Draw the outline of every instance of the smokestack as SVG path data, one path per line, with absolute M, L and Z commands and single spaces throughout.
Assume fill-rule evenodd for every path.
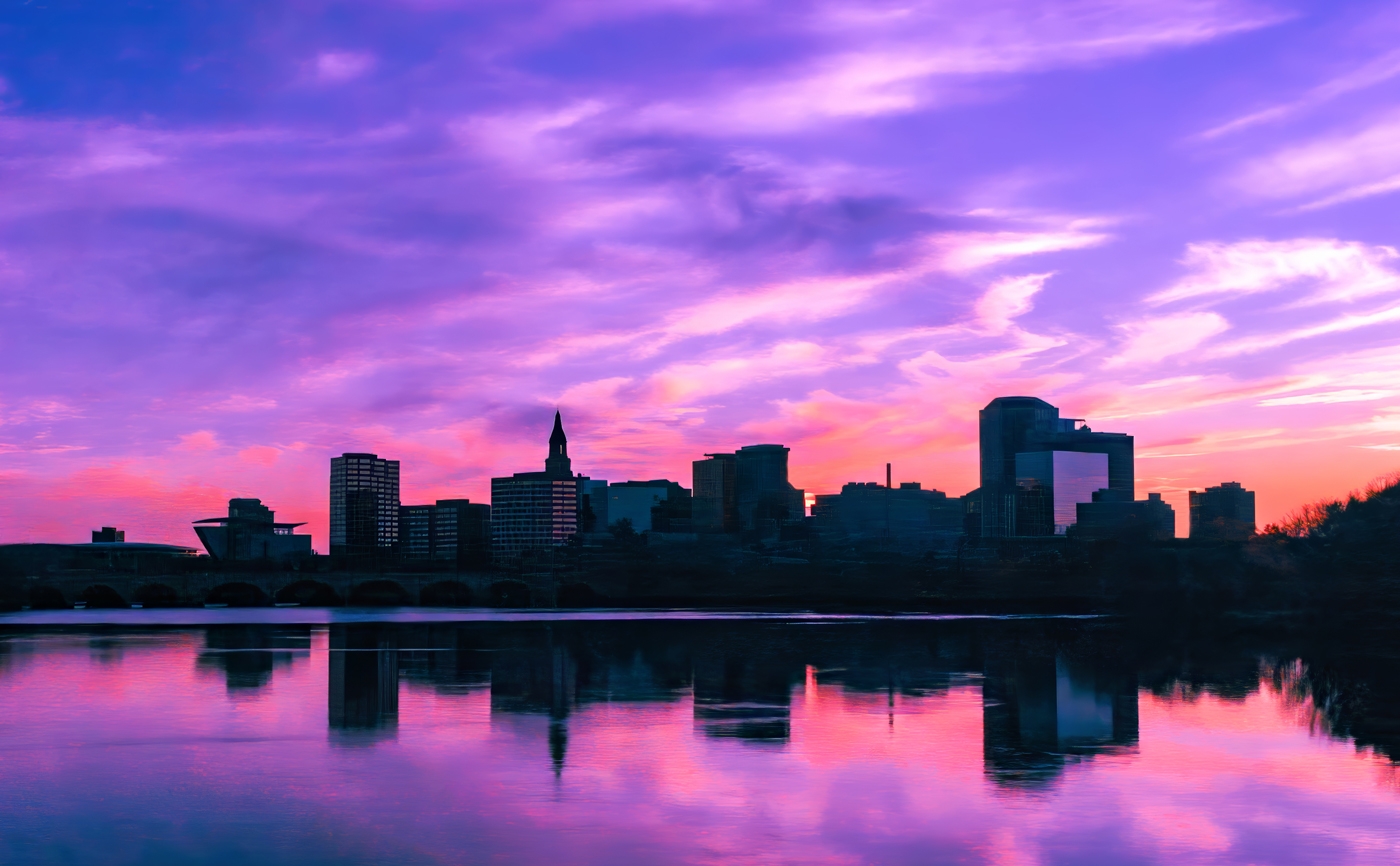
M 891 464 L 887 461 L 886 468 L 886 485 L 887 489 L 892 489 L 892 481 Z

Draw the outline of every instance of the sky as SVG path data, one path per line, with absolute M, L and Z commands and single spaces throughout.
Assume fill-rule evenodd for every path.
M 228 497 L 256 496 L 326 546 L 329 457 L 363 450 L 401 461 L 404 503 L 463 496 L 488 502 L 490 476 L 540 469 L 555 408 L 562 410 L 576 472 L 607 479 L 690 478 L 690 462 L 705 453 L 768 441 L 789 445 L 792 482 L 814 494 L 892 474 L 958 496 L 977 486 L 977 411 L 995 396 L 1038 395 L 1094 428 L 1136 436 L 1138 497 L 1160 491 L 1186 532 L 1186 491 L 1233 480 L 1256 491 L 1261 526 L 1316 498 L 1341 496 L 1400 465 L 1400 8 L 1392 2 L 1113 0 L 840 3 L 682 0 L 280 3 L 7 3 L 0 20 L 0 542 L 81 541 L 100 524 L 126 528 L 128 539 L 195 545 L 189 521 L 225 513 Z

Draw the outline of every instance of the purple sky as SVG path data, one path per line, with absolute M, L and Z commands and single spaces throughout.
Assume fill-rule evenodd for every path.
M 490 475 L 539 468 L 555 405 L 563 409 L 576 469 L 599 478 L 688 478 L 699 454 L 769 440 L 791 445 L 793 482 L 817 493 L 884 472 L 960 495 L 976 485 L 976 410 L 996 395 L 1039 395 L 1098 428 L 1137 435 L 1139 495 L 1161 490 L 1185 527 L 1185 490 L 1235 479 L 1258 491 L 1261 523 L 1319 496 L 1341 495 L 1400 462 L 1400 9 L 1394 2 L 984 2 L 973 3 L 551 2 L 9 4 L 0 23 L 0 541 L 79 540 L 101 523 L 124 526 L 132 539 L 195 543 L 188 521 L 220 513 L 229 495 L 261 496 L 285 520 L 307 520 L 324 551 L 329 456 L 361 449 L 402 460 L 405 502 L 460 495 L 487 501 Z

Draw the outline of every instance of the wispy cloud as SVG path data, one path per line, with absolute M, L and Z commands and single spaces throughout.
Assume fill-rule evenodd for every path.
M 1392 111 L 1373 118 L 1367 125 L 1355 130 L 1316 138 L 1298 145 L 1292 145 L 1246 162 L 1232 180 L 1235 186 L 1251 196 L 1262 199 L 1306 199 L 1297 208 L 1305 211 L 1384 194 L 1400 189 L 1400 116 Z
M 1233 243 L 1190 243 L 1182 262 L 1190 273 L 1171 287 L 1148 296 L 1148 303 L 1159 305 L 1189 299 L 1274 292 L 1291 287 L 1305 288 L 1300 302 L 1311 304 L 1339 301 L 1350 301 L 1400 290 L 1400 255 L 1395 248 L 1321 238 L 1306 238 L 1283 241 L 1252 240 Z
M 988 333 L 995 335 L 1004 334 L 1011 326 L 1013 321 L 1033 308 L 1033 299 L 1042 289 L 1053 273 L 1044 273 L 1005 278 L 993 284 L 977 303 L 975 310 L 978 322 Z
M 1190 312 L 1172 315 L 1153 317 L 1118 325 L 1125 337 L 1118 353 L 1105 361 L 1105 367 L 1112 368 L 1134 367 L 1139 368 L 1156 364 L 1165 359 L 1188 352 L 1231 327 L 1223 316 L 1213 312 Z
M 1310 89 L 1297 98 L 1249 113 L 1199 133 L 1196 137 L 1201 140 L 1207 140 L 1231 134 L 1258 125 L 1278 122 L 1325 104 L 1341 96 L 1383 83 L 1400 75 L 1400 50 L 1392 50 L 1324 83 Z

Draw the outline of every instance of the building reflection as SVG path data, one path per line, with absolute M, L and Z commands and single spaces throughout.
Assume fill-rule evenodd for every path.
M 204 638 L 205 647 L 195 660 L 198 668 L 223 673 L 229 695 L 254 692 L 268 685 L 276 669 L 291 666 L 297 656 L 308 656 L 310 646 L 310 630 L 306 627 L 274 627 L 253 625 L 208 626 Z
M 397 631 L 393 626 L 377 624 L 330 625 L 329 644 L 328 724 L 332 731 L 350 734 L 344 741 L 353 742 L 367 737 L 371 740 L 395 733 L 398 720 L 399 662 Z
M 491 718 L 504 722 L 514 716 L 539 720 L 511 728 L 537 742 L 557 775 L 566 767 L 571 730 L 582 707 L 605 703 L 692 702 L 693 732 L 698 736 L 783 746 L 792 740 L 792 695 L 806 686 L 808 668 L 821 671 L 820 680 L 855 695 L 878 694 L 889 707 L 889 725 L 896 725 L 896 705 L 939 700 L 954 686 L 982 685 L 984 771 L 995 784 L 1017 787 L 1044 785 L 1058 776 L 1069 762 L 1131 750 L 1138 740 L 1137 677 L 1121 660 L 1124 654 L 1098 637 L 1067 642 L 1036 625 L 883 624 L 832 630 L 723 623 L 554 623 L 333 625 L 330 634 L 330 727 L 340 732 L 393 732 L 397 726 L 400 677 L 449 698 L 488 691 Z
M 984 769 L 988 777 L 1001 786 L 1032 787 L 1047 784 L 1058 776 L 1066 764 L 1096 755 L 1129 752 L 1138 740 L 1137 684 L 1135 674 L 1121 669 L 1103 655 L 1070 656 L 1051 647 L 1035 646 L 1010 652 L 988 653 L 983 688 Z
M 791 737 L 791 695 L 794 683 L 791 673 L 785 666 L 770 659 L 720 651 L 702 654 L 694 663 L 694 729 L 708 737 L 731 738 L 761 742 L 786 743 Z

